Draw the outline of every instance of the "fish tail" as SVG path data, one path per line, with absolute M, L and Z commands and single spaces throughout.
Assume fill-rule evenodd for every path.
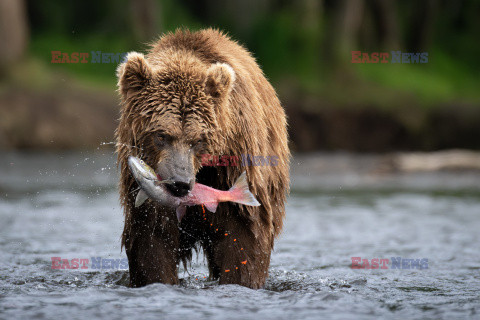
M 230 188 L 228 192 L 229 192 L 232 198 L 230 201 L 246 205 L 253 206 L 260 206 L 260 204 L 251 192 L 250 192 L 246 176 L 246 172 L 244 171 L 237 180 L 234 185 Z

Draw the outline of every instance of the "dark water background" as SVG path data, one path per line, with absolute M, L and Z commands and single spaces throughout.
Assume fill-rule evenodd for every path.
M 2 153 L 0 160 L 0 319 L 98 318 L 189 319 L 316 319 L 320 318 L 345 319 L 381 318 L 406 319 L 480 319 L 480 174 L 476 172 L 389 174 L 377 172 L 373 166 L 377 157 L 342 154 L 313 154 L 296 156 L 292 163 L 292 191 L 288 202 L 285 229 L 277 241 L 265 290 L 252 290 L 234 285 L 220 286 L 204 279 L 207 269 L 202 255 L 194 257 L 189 274 L 180 267 L 180 275 L 185 280 L 178 287 L 156 284 L 138 289 L 126 288 L 127 270 L 51 270 L 51 257 L 86 258 L 97 257 L 119 259 L 127 257 L 119 248 L 123 221 L 116 188 L 117 176 L 113 152 L 100 150 L 96 153 L 47 154 L 43 153 Z M 428 269 L 400 269 L 351 270 L 351 257 L 428 259 Z

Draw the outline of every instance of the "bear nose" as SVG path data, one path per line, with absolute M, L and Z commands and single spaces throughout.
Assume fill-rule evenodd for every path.
M 188 194 L 188 193 L 191 189 L 191 184 L 179 181 L 174 181 L 174 182 L 170 184 L 166 184 L 166 187 L 171 194 L 177 197 L 182 197 Z

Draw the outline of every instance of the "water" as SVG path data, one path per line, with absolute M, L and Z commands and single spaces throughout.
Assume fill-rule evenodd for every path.
M 101 318 L 238 319 L 316 319 L 323 317 L 335 319 L 392 318 L 428 319 L 465 318 L 480 319 L 480 174 L 473 172 L 422 174 L 380 174 L 375 169 L 376 157 L 335 154 L 299 156 L 294 159 L 292 169 L 292 192 L 288 202 L 285 228 L 277 242 L 272 258 L 269 278 L 264 290 L 252 290 L 234 285 L 221 286 L 205 279 L 207 269 L 203 256 L 195 256 L 189 273 L 180 268 L 180 276 L 184 279 L 179 287 L 156 284 L 137 289 L 126 288 L 128 272 L 124 270 L 52 270 L 51 256 L 68 259 L 97 257 L 119 259 L 127 257 L 119 248 L 123 221 L 116 188 L 115 156 L 108 150 L 96 153 L 41 154 L 37 153 L 2 153 L 0 164 L 0 318 Z M 351 270 L 351 257 L 428 259 L 428 269 L 379 269 Z

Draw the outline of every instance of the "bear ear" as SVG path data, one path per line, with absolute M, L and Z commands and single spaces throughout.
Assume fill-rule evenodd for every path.
M 152 70 L 149 64 L 145 58 L 143 54 L 135 52 L 129 52 L 126 57 L 126 61 L 118 66 L 117 71 L 118 84 L 118 88 L 121 94 L 126 97 L 130 90 L 137 91 L 141 89 L 152 77 Z
M 205 92 L 214 98 L 222 98 L 229 94 L 235 80 L 235 72 L 231 66 L 225 63 L 214 63 L 207 71 L 207 76 L 205 82 Z

